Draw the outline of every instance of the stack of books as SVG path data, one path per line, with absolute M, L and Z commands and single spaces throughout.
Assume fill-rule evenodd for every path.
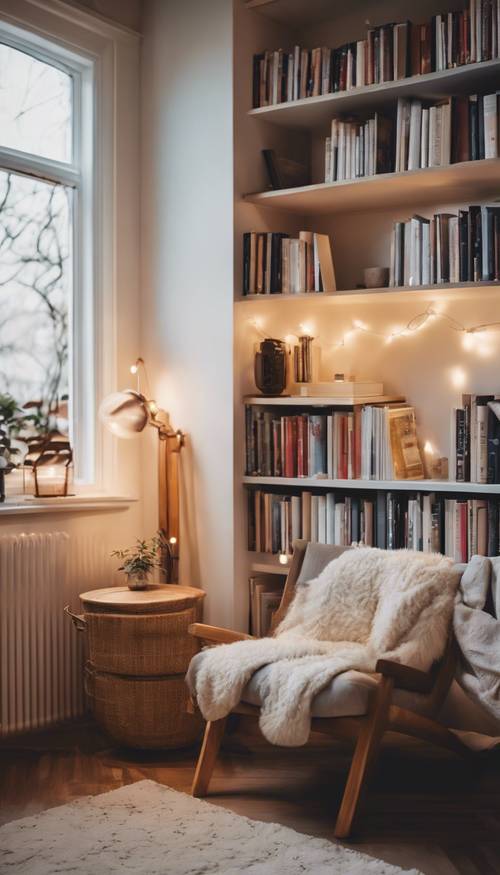
M 391 241 L 390 270 L 390 286 L 463 282 L 500 281 L 500 205 L 483 205 L 461 210 L 457 213 L 437 213 L 430 219 L 416 215 L 405 222 L 395 222 Z
M 408 21 L 367 28 L 366 38 L 333 49 L 323 46 L 309 50 L 296 45 L 289 51 L 266 51 L 253 56 L 253 104 L 255 108 L 401 79 L 413 75 L 425 74 L 500 57 L 500 0 L 470 0 L 466 9 L 436 15 L 427 23 L 415 25 Z
M 394 153 L 393 136 L 394 124 L 392 120 L 377 113 L 367 121 L 333 119 L 331 125 L 331 133 L 325 142 L 325 182 L 333 182 L 394 171 Z
M 270 233 L 248 232 L 243 235 L 243 294 L 289 294 L 309 292 L 335 291 L 336 285 L 329 235 L 315 233 L 310 231 L 299 231 L 299 238 L 290 238 L 288 234 L 277 232 Z
M 388 549 L 408 548 L 428 552 L 440 552 L 460 562 L 467 562 L 474 554 L 495 556 L 499 552 L 499 499 L 451 498 L 431 493 L 403 493 L 379 491 L 365 495 L 343 495 L 331 492 L 316 494 L 309 491 L 285 495 L 259 490 L 248 490 L 248 546 L 251 551 L 271 553 L 290 553 L 294 539 L 303 538 L 309 541 L 346 546 L 357 543 Z
M 455 479 L 460 482 L 469 482 L 499 484 L 500 480 L 500 398 L 494 395 L 473 395 L 467 394 L 462 396 L 462 406 L 453 410 L 451 448 L 454 461 Z
M 397 105 L 395 172 L 447 165 L 452 163 L 489 158 L 497 158 L 499 153 L 498 132 L 499 113 L 498 108 L 499 94 L 489 94 L 447 98 L 434 104 L 429 104 L 420 100 L 399 99 Z
M 423 479 L 424 469 L 418 444 L 414 409 L 406 404 L 395 403 L 381 406 L 372 405 L 358 406 L 351 412 L 307 413 L 284 415 L 255 406 L 246 406 L 246 473 L 250 476 L 301 477 L 316 477 L 334 479 Z
M 268 574 L 249 577 L 250 628 L 250 633 L 256 637 L 264 637 L 269 634 L 273 617 L 279 606 L 282 598 L 283 584 L 281 579 L 277 580 L 275 576 Z

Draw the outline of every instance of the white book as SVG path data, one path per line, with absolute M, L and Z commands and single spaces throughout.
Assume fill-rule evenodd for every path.
M 333 492 L 328 492 L 326 496 L 326 543 L 334 545 L 335 541 L 335 500 Z
M 345 544 L 345 503 L 335 503 L 335 545 L 342 546 Z
M 431 494 L 424 494 L 423 498 L 422 519 L 422 550 L 424 553 L 428 553 L 432 552 L 432 515 Z
M 318 498 L 318 543 L 325 544 L 327 543 L 326 514 L 326 496 L 321 494 Z
M 318 543 L 318 523 L 319 501 L 319 495 L 311 495 L 311 524 L 310 541 L 313 543 Z
M 345 179 L 346 165 L 346 151 L 345 147 L 346 133 L 346 123 L 342 121 L 338 121 L 338 142 L 337 165 L 337 180 L 341 181 Z
M 422 113 L 422 105 L 420 101 L 415 100 L 411 102 L 410 116 L 409 139 L 408 162 L 408 170 L 420 169 L 420 155 L 421 135 Z
M 449 220 L 449 276 L 450 282 L 455 283 L 459 283 L 459 231 L 458 216 L 451 216 Z
M 476 442 L 477 466 L 477 483 L 487 483 L 487 436 L 488 414 L 488 406 L 484 404 L 476 405 L 476 418 L 477 438 Z
M 331 130 L 330 134 L 331 146 L 331 166 L 330 181 L 332 182 L 337 179 L 338 167 L 338 123 L 337 119 L 333 119 L 331 123 Z
M 292 541 L 302 538 L 301 511 L 301 501 L 300 496 L 291 496 L 291 535 Z
M 429 109 L 427 108 L 422 109 L 421 131 L 420 168 L 427 168 L 429 159 Z
M 421 279 L 422 285 L 429 285 L 431 281 L 430 271 L 431 265 L 430 231 L 430 223 L 426 221 L 422 223 L 421 229 L 422 235 L 422 248 Z M 458 219 L 457 221 L 457 230 L 458 228 Z
M 289 293 L 299 293 L 303 290 L 300 283 L 299 254 L 299 240 L 291 237 L 289 248 Z
M 486 95 L 483 98 L 484 138 L 485 150 L 485 159 L 498 157 L 498 102 L 497 93 Z
M 449 100 L 441 105 L 441 141 L 440 164 L 442 166 L 450 165 L 451 157 L 451 99 L 447 99 Z
M 356 51 L 356 86 L 358 87 L 366 85 L 365 70 L 365 41 L 363 40 L 357 42 Z
M 307 541 L 311 541 L 311 506 L 312 494 L 309 492 L 305 491 L 301 493 L 302 526 L 302 538 Z
M 329 479 L 334 479 L 333 466 L 333 415 L 329 414 L 327 417 L 327 475 Z
M 332 182 L 332 148 L 331 137 L 327 137 L 325 141 L 325 159 L 324 178 L 326 183 Z

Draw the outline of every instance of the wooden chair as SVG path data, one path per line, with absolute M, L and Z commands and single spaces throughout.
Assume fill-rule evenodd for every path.
M 454 642 L 450 636 L 443 658 L 426 673 L 402 664 L 384 660 L 378 660 L 375 676 L 359 675 L 364 681 L 363 693 L 368 693 L 363 713 L 359 713 L 359 702 L 352 715 L 315 717 L 313 708 L 312 729 L 336 738 L 356 738 L 356 744 L 347 781 L 335 827 L 335 837 L 344 838 L 350 835 L 370 769 L 376 760 L 383 735 L 387 731 L 398 732 L 430 742 L 464 757 L 470 752 L 452 732 L 434 719 L 447 693 L 454 674 L 455 658 Z M 342 548 L 296 541 L 281 603 L 273 622 L 274 629 L 284 616 L 293 597 L 297 581 L 313 579 L 326 564 L 347 548 Z M 201 797 L 206 795 L 226 726 L 227 717 L 216 721 L 207 722 L 203 741 L 196 768 L 192 789 L 192 796 Z M 190 628 L 190 633 L 202 641 L 214 644 L 227 643 L 253 638 L 245 634 L 195 622 Z M 246 701 L 244 696 L 232 713 L 259 717 L 259 706 Z

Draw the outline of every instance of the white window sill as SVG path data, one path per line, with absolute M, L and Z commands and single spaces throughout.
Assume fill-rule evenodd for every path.
M 31 496 L 8 496 L 4 503 L 0 503 L 0 516 L 11 515 L 27 515 L 45 513 L 96 511 L 125 509 L 135 502 L 137 498 L 106 495 L 93 495 L 87 495 L 47 498 L 38 498 Z

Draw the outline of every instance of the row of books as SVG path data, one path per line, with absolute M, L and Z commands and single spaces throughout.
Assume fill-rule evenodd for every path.
M 462 405 L 453 410 L 451 443 L 454 460 L 455 479 L 460 482 L 500 483 L 500 398 L 494 395 L 475 395 L 467 394 L 462 396 Z
M 243 235 L 243 295 L 334 291 L 336 287 L 334 270 L 329 235 L 315 233 L 310 231 L 299 231 L 299 238 L 291 238 L 288 234 L 277 232 L 262 233 L 256 232 L 248 232 Z
M 432 493 L 409 493 L 383 492 L 362 496 L 343 495 L 337 491 L 319 495 L 305 490 L 292 496 L 259 490 L 248 490 L 248 547 L 250 551 L 291 554 L 293 540 L 301 538 L 314 542 L 347 546 L 356 543 L 388 549 L 408 548 L 428 552 L 440 552 L 460 562 L 466 562 L 474 555 L 499 555 L 499 499 L 450 498 Z
M 405 171 L 431 167 L 445 166 L 451 163 L 497 157 L 499 153 L 499 93 L 448 98 L 433 103 L 416 100 L 398 99 L 395 119 L 377 113 L 369 120 L 343 119 L 332 119 L 330 134 L 325 141 L 325 183 L 384 173 Z
M 282 579 L 268 574 L 249 577 L 250 634 L 256 637 L 264 637 L 269 634 L 273 617 L 279 606 L 281 601 L 283 586 Z
M 394 223 L 391 244 L 389 281 L 391 286 L 420 285 L 461 282 L 500 281 L 500 205 L 482 205 L 459 210 L 458 214 L 448 213 L 437 213 L 430 219 L 417 215 L 406 221 Z
M 291 51 L 267 51 L 256 54 L 253 59 L 253 104 L 255 108 L 396 80 L 500 57 L 500 0 L 470 0 L 466 9 L 433 16 L 430 21 L 417 26 L 408 21 L 368 28 L 366 39 L 348 43 L 333 49 L 323 46 L 311 50 L 295 45 Z
M 393 121 L 376 112 L 374 117 L 365 121 L 332 119 L 330 136 L 325 139 L 325 182 L 339 181 L 383 173 L 388 173 L 394 171 Z
M 281 415 L 258 406 L 246 405 L 246 474 L 251 476 L 300 477 L 319 477 L 333 479 L 375 479 L 382 480 L 405 479 L 423 479 L 425 475 L 418 443 L 414 409 L 407 404 L 356 406 L 352 412 L 308 413 Z

